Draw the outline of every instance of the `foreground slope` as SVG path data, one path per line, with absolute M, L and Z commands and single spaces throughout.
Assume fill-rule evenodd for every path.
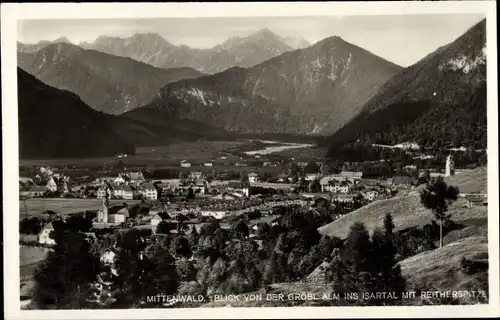
M 163 88 L 158 98 L 148 104 L 148 108 L 159 108 L 179 118 L 195 120 L 230 131 L 250 133 L 277 133 L 316 134 L 331 133 L 338 129 L 358 113 L 360 109 L 388 78 L 400 70 L 398 66 L 345 41 L 338 37 L 331 37 L 304 49 L 288 52 L 248 69 L 234 67 L 214 75 L 171 83 Z
M 488 239 L 484 236 L 474 236 L 457 241 L 431 251 L 424 252 L 408 258 L 400 262 L 402 273 L 407 280 L 408 284 L 408 290 L 414 290 L 437 291 L 444 290 L 459 291 L 463 290 L 470 291 L 477 291 L 481 290 L 488 291 L 488 276 L 487 272 L 479 272 L 475 274 L 467 274 L 460 269 L 460 260 L 464 257 L 469 260 L 487 262 L 488 260 Z M 459 298 L 460 303 L 483 303 L 488 302 L 480 298 L 473 299 L 468 297 Z
M 134 145 L 121 137 L 114 131 L 114 121 L 113 117 L 94 110 L 87 105 L 75 94 L 45 85 L 33 76 L 18 68 L 18 102 L 19 124 L 19 144 L 20 158 L 48 158 L 71 157 L 89 157 L 108 156 L 118 153 L 126 153 L 133 154 L 135 150 Z
M 157 94 L 160 88 L 173 81 L 201 76 L 201 73 L 191 68 L 161 69 L 127 58 L 119 57 L 92 50 L 85 50 L 77 46 L 66 43 L 52 43 L 31 54 L 23 52 L 18 52 L 18 66 L 37 77 L 41 81 L 51 86 L 76 93 L 89 105 L 97 110 L 112 114 L 119 114 L 131 110 L 136 107 L 141 106 L 152 100 Z
M 435 149 L 440 148 L 465 146 L 477 149 L 486 149 L 486 21 L 484 20 L 474 26 L 453 42 L 438 49 L 415 64 L 402 70 L 386 82 L 380 89 L 366 104 L 359 115 L 332 137 L 330 155 L 334 155 L 340 146 L 356 142 L 365 144 L 378 143 L 392 145 L 406 141 L 415 141 L 421 146 Z

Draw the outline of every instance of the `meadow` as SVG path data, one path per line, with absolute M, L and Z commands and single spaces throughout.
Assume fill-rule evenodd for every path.
M 94 198 L 90 199 L 70 198 L 32 198 L 25 201 L 19 200 L 19 213 L 21 217 L 27 216 L 36 216 L 47 210 L 51 210 L 59 214 L 68 214 L 87 211 L 88 210 L 98 210 L 102 205 L 102 200 Z M 135 204 L 141 202 L 138 200 L 118 200 L 110 200 L 110 205 L 117 205 L 125 202 L 128 204 Z
M 20 159 L 20 166 L 37 165 L 43 166 L 72 167 L 91 167 L 96 166 L 100 167 L 120 163 L 127 166 L 145 166 L 152 165 L 179 166 L 179 162 L 182 160 L 208 161 L 225 154 L 224 150 L 233 148 L 247 144 L 252 144 L 248 141 L 198 141 L 196 142 L 185 142 L 163 146 L 137 147 L 135 155 L 129 155 L 126 157 L 113 157 L 70 159 Z

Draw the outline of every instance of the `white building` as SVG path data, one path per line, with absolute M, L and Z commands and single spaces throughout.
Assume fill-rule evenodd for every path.
M 107 193 L 106 187 L 102 186 L 97 190 L 97 197 L 98 199 L 102 199 L 106 197 Z
M 122 194 L 122 199 L 129 200 L 133 200 L 133 191 L 131 187 L 126 185 L 121 187 L 123 191 Z
M 199 179 L 203 178 L 203 173 L 201 172 L 190 172 L 188 178 L 191 179 Z
M 141 192 L 143 196 L 147 199 L 152 200 L 157 200 L 158 196 L 157 190 L 156 189 L 153 184 L 149 183 L 147 183 L 141 186 Z
M 248 179 L 250 183 L 255 183 L 259 181 L 259 175 L 256 173 L 252 173 L 248 174 Z
M 361 172 L 343 171 L 339 174 L 343 177 L 350 180 L 360 180 L 364 174 Z
M 322 186 L 322 191 L 324 192 L 341 193 L 345 194 L 349 192 L 349 186 L 347 182 L 338 182 L 330 181 L 326 186 Z
M 46 225 L 45 225 L 37 236 L 37 240 L 39 244 L 46 245 L 52 245 L 56 244 L 55 240 L 50 237 L 50 233 L 54 230 L 52 222 L 51 222 Z
M 182 162 L 181 160 L 180 166 L 186 168 L 191 167 L 191 163 L 189 161 L 185 160 L 183 160 Z
M 201 216 L 209 217 L 208 216 L 214 217 L 214 218 L 219 220 L 224 218 L 229 212 L 230 211 L 224 210 L 216 210 L 206 209 L 202 209 L 201 212 Z
M 47 189 L 52 192 L 56 192 L 58 190 L 57 185 L 52 177 L 51 176 L 46 185 L 46 187 Z
M 123 195 L 124 191 L 123 188 L 119 187 L 118 187 L 113 190 L 113 196 L 118 199 L 123 199 Z
M 305 176 L 305 180 L 308 181 L 312 181 L 318 179 L 319 179 L 320 175 L 319 173 L 307 173 Z
M 378 196 L 379 195 L 379 191 L 375 190 L 370 190 L 368 191 L 362 193 L 364 194 L 362 194 L 364 198 L 370 201 L 374 201 Z
M 122 184 L 126 183 L 125 182 L 125 179 L 124 178 L 120 173 L 117 178 L 114 179 L 114 183 L 119 184 L 117 185 Z

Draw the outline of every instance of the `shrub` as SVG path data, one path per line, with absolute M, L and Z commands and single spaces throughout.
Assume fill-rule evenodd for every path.
M 460 267 L 462 271 L 466 274 L 471 275 L 486 271 L 488 270 L 488 260 L 470 260 L 464 257 L 460 260 Z

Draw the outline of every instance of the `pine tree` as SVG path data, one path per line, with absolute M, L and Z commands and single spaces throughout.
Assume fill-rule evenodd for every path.
M 448 208 L 453 201 L 457 200 L 459 192 L 458 188 L 452 186 L 448 186 L 444 180 L 440 177 L 435 181 L 427 185 L 427 186 L 420 194 L 421 203 L 427 208 L 434 211 L 435 219 L 439 222 L 440 236 L 440 247 L 444 246 L 443 245 L 443 225 L 445 221 L 451 218 L 451 215 L 447 214 Z
M 73 233 L 66 233 L 60 230 L 57 234 L 57 241 L 53 251 L 49 253 L 47 258 L 36 271 L 34 276 L 36 284 L 33 299 L 40 309 L 51 309 L 82 308 L 86 307 L 87 294 L 88 284 L 95 280 L 99 270 L 99 260 L 95 256 L 91 254 L 91 246 L 85 239 L 83 234 Z
M 344 246 L 341 250 L 339 255 L 339 259 L 332 263 L 332 267 L 333 287 L 334 291 L 341 294 L 354 293 L 370 292 L 373 287 L 373 280 L 371 276 L 373 271 L 372 250 L 372 246 L 368 232 L 362 223 L 356 223 L 351 226 L 350 231 Z
M 374 287 L 371 289 L 376 292 L 387 292 L 394 293 L 400 300 L 402 292 L 406 289 L 406 282 L 401 273 L 401 270 L 395 258 L 397 251 L 393 239 L 393 234 L 391 233 L 383 232 L 377 228 L 372 235 L 372 255 L 374 263 L 374 269 L 372 272 L 372 276 L 374 279 Z M 384 301 L 374 301 L 380 305 L 387 305 L 395 302 L 390 300 L 386 300 Z
M 389 214 L 386 214 L 383 222 L 384 232 L 387 235 L 392 235 L 395 227 L 392 215 L 388 213 Z

